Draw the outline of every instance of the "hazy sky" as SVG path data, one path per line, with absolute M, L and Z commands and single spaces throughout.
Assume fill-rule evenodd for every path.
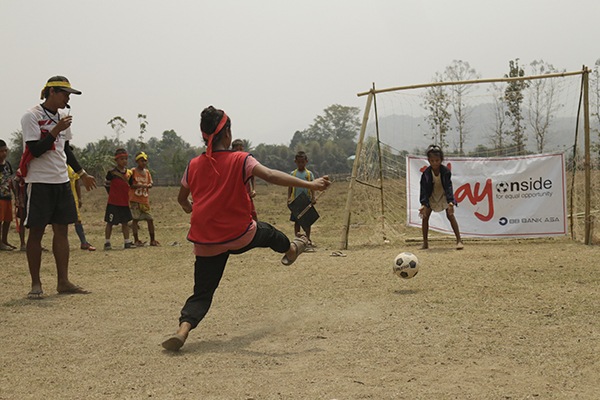
M 375 83 L 380 88 L 430 82 L 435 74 L 456 59 L 467 61 L 485 78 L 500 77 L 507 72 L 509 59 L 520 58 L 523 65 L 539 58 L 569 71 L 580 70 L 583 63 L 591 67 L 600 56 L 600 1 L 514 0 L 413 0 L 305 0 L 299 1 L 159 0 L 0 0 L 0 45 L 3 94 L 1 98 L 0 138 L 9 139 L 10 133 L 20 128 L 20 118 L 27 109 L 38 103 L 40 90 L 51 75 L 66 75 L 76 89 L 83 91 L 83 96 L 71 96 L 74 142 L 78 146 L 114 134 L 106 122 L 118 115 L 129 121 L 123 140 L 138 136 L 137 113 L 147 114 L 150 136 L 158 136 L 171 128 L 193 145 L 200 145 L 199 112 L 210 103 L 225 110 L 232 117 L 234 137 L 248 138 L 252 143 L 289 143 L 294 131 L 305 129 L 330 104 L 364 107 L 365 98 L 355 96 Z

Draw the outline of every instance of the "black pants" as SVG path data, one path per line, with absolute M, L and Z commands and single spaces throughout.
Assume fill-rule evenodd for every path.
M 212 302 L 213 296 L 220 282 L 228 259 L 230 254 L 241 254 L 254 248 L 270 248 L 276 252 L 281 253 L 287 252 L 290 246 L 290 242 L 286 235 L 267 223 L 259 221 L 257 224 L 256 233 L 252 241 L 246 246 L 237 250 L 233 250 L 211 257 L 196 256 L 194 275 L 194 293 L 187 300 L 181 311 L 181 315 L 179 319 L 179 323 L 187 322 L 191 324 L 193 330 L 207 314 Z

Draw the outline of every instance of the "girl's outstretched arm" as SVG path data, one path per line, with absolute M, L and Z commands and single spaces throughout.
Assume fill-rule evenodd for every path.
M 293 176 L 277 170 L 270 169 L 258 163 L 253 170 L 253 175 L 262 179 L 270 183 L 275 184 L 280 186 L 299 187 L 320 191 L 326 190 L 331 183 L 327 175 L 312 181 L 307 181 Z

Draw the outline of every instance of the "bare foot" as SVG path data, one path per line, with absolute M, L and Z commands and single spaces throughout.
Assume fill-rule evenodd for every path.
M 167 350 L 170 351 L 177 351 L 184 345 L 186 338 L 181 335 L 177 334 L 172 334 L 169 338 L 162 342 L 162 347 Z
M 88 294 L 92 292 L 86 290 L 81 287 L 76 285 L 69 282 L 69 283 L 62 285 L 57 286 L 57 292 L 60 294 Z
M 171 335 L 169 338 L 162 342 L 162 347 L 169 351 L 178 351 L 184 344 L 188 336 L 191 329 L 191 325 L 187 322 L 183 322 L 180 326 L 175 334 Z
M 300 254 L 305 251 L 308 244 L 308 240 L 305 236 L 301 236 L 293 239 L 293 240 L 290 244 L 290 248 L 285 254 L 281 261 L 284 265 L 288 266 L 294 263 Z
M 425 250 L 429 248 L 428 245 L 429 244 L 424 243 L 420 248 L 420 249 Z

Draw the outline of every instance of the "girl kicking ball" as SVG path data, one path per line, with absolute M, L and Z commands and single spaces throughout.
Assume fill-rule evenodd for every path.
M 193 293 L 182 308 L 177 332 L 162 343 L 163 348 L 172 351 L 179 350 L 185 342 L 190 331 L 196 327 L 207 313 L 222 276 L 230 254 L 240 254 L 258 247 L 267 247 L 284 255 L 281 261 L 284 265 L 291 265 L 305 249 L 308 243 L 305 237 L 295 238 L 291 243 L 284 234 L 265 222 L 252 219 L 252 204 L 246 188 L 246 182 L 253 176 L 284 187 L 293 186 L 321 191 L 327 189 L 331 182 L 327 176 L 311 181 L 302 180 L 282 172 L 270 169 L 262 165 L 248 153 L 228 150 L 232 142 L 231 121 L 225 112 L 210 106 L 202 111 L 200 127 L 207 149 L 205 153 L 191 160 L 182 178 L 178 201 L 185 212 L 191 214 L 191 225 L 187 239 L 194 243 L 195 264 Z
M 464 248 L 461 238 L 458 223 L 454 214 L 454 207 L 456 203 L 453 192 L 453 188 L 451 178 L 451 172 L 446 166 L 442 165 L 444 158 L 443 152 L 439 146 L 433 145 L 427 149 L 426 154 L 430 165 L 422 174 L 420 182 L 420 203 L 419 214 L 422 219 L 422 228 L 423 242 L 422 249 L 428 249 L 428 242 L 429 220 L 432 211 L 438 212 L 445 211 L 456 237 L 456 249 L 460 250 Z

